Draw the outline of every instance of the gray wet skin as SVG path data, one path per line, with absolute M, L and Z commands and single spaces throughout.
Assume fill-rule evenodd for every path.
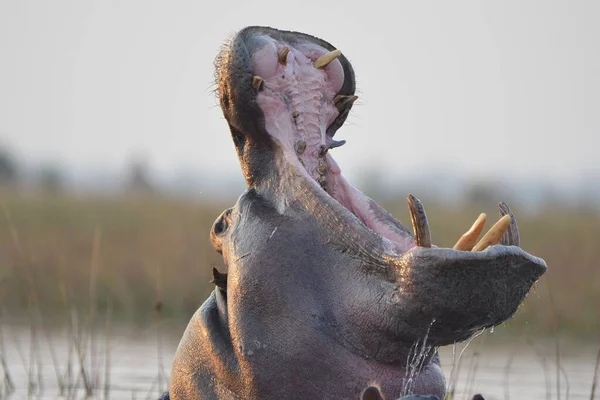
M 329 150 L 340 144 L 332 139 L 353 105 L 353 96 L 355 88 L 353 68 L 343 55 L 321 70 L 311 64 L 322 54 L 335 49 L 331 44 L 310 35 L 252 26 L 239 32 L 223 49 L 216 63 L 220 100 L 248 187 L 234 206 L 216 219 L 210 240 L 223 257 L 227 275 L 215 271 L 215 290 L 192 318 L 179 345 L 172 370 L 170 396 L 174 399 L 343 399 L 376 398 L 395 399 L 404 394 L 445 396 L 445 380 L 434 348 L 467 339 L 480 329 L 497 325 L 512 317 L 532 286 L 547 268 L 543 260 L 530 255 L 517 246 L 517 229 L 483 252 L 469 252 L 426 246 L 428 239 L 421 233 L 416 241 L 410 230 L 344 180 Z M 421 348 L 425 336 L 432 350 L 426 351 L 408 385 L 407 360 L 415 343 Z M 278 62 L 278 56 L 286 45 L 289 50 L 286 61 Z

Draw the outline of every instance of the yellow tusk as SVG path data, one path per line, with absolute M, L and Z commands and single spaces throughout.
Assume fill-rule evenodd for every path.
M 283 65 L 285 66 L 287 62 L 287 56 L 290 50 L 288 46 L 286 46 L 285 45 L 279 54 L 278 58 L 278 62 Z
M 475 246 L 472 251 L 482 251 L 488 247 L 500 243 L 501 239 L 503 235 L 509 227 L 511 222 L 511 215 L 505 215 L 499 220 L 492 227 Z
M 263 88 L 262 87 L 264 80 L 259 76 L 255 76 L 253 77 L 252 86 L 257 93 L 259 91 Z
M 318 69 L 322 69 L 324 68 L 341 55 L 341 51 L 339 50 L 335 50 L 330 52 L 329 52 L 319 57 L 313 64 L 314 67 Z
M 465 251 L 471 251 L 477 242 L 479 236 L 485 225 L 487 217 L 485 213 L 481 213 L 472 226 L 466 233 L 462 235 L 453 248 L 454 250 Z

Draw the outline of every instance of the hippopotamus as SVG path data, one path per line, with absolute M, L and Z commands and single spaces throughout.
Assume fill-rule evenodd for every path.
M 512 317 L 532 287 L 547 268 L 545 262 L 520 248 L 517 221 L 506 204 L 499 203 L 500 220 L 478 241 L 486 217 L 483 213 L 452 249 L 434 246 L 425 211 L 419 198 L 408 196 L 412 230 L 347 181 L 331 153 L 346 142 L 334 139 L 357 99 L 354 69 L 343 53 L 326 41 L 307 34 L 255 26 L 243 29 L 224 45 L 215 62 L 219 101 L 233 140 L 247 188 L 232 207 L 222 213 L 211 228 L 210 239 L 227 270 L 213 269 L 215 289 L 191 319 L 178 346 L 172 368 L 169 394 L 172 399 L 359 399 L 443 399 L 447 388 L 436 348 L 468 339 L 482 329 L 493 327 Z

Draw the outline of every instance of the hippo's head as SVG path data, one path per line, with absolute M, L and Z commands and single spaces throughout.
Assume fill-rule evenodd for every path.
M 215 272 L 217 288 L 191 322 L 178 350 L 173 370 L 172 395 L 213 393 L 201 398 L 359 398 L 376 386 L 382 398 L 393 399 L 405 394 L 444 396 L 445 385 L 434 348 L 464 340 L 483 328 L 498 325 L 513 315 L 535 281 L 547 270 L 544 262 L 519 248 L 516 220 L 504 202 L 500 207 L 502 218 L 478 244 L 474 244 L 484 223 L 481 218 L 453 249 L 432 246 L 427 219 L 420 201 L 408 196 L 414 234 L 385 210 L 346 181 L 330 152 L 345 142 L 333 140 L 356 99 L 353 68 L 345 57 L 328 42 L 305 34 L 252 26 L 241 31 L 224 47 L 216 62 L 220 104 L 229 126 L 248 188 L 233 208 L 224 212 L 216 221 L 210 236 L 214 246 L 223 256 L 228 275 Z

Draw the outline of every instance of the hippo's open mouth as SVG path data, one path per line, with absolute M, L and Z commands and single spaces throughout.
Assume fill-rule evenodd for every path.
M 346 117 L 357 97 L 353 94 L 355 82 L 346 83 L 344 66 L 340 60 L 343 54 L 338 50 L 329 51 L 325 48 L 310 42 L 293 43 L 261 36 L 257 41 L 265 40 L 261 49 L 252 54 L 251 59 L 253 70 L 253 87 L 258 105 L 263 112 L 265 129 L 285 154 L 285 161 L 306 178 L 314 182 L 367 227 L 391 241 L 400 254 L 415 246 L 409 231 L 386 213 L 377 216 L 371 208 L 373 201 L 355 188 L 342 176 L 340 168 L 329 151 L 342 146 L 346 142 L 333 140 L 333 136 Z M 427 246 L 425 238 L 421 244 Z M 423 236 L 428 234 L 422 230 Z
M 341 243 L 342 251 L 356 252 L 371 265 L 377 264 L 387 280 L 395 285 L 390 302 L 402 303 L 403 322 L 416 329 L 401 328 L 407 338 L 419 334 L 435 320 L 429 340 L 438 345 L 465 339 L 478 329 L 495 325 L 512 316 L 532 285 L 546 269 L 544 261 L 528 254 L 519 248 L 519 236 L 515 218 L 504 203 L 500 204 L 500 219 L 481 240 L 477 240 L 486 221 L 482 214 L 470 230 L 457 242 L 453 249 L 433 247 L 426 216 L 420 201 L 411 195 L 408 199 L 414 234 L 376 203 L 350 184 L 343 176 L 331 153 L 346 142 L 333 140 L 335 133 L 345 120 L 356 98 L 353 68 L 342 53 L 327 42 L 305 34 L 260 27 L 251 27 L 243 30 L 224 48 L 216 63 L 221 106 L 229 125 L 248 186 L 262 192 L 281 211 L 299 204 L 317 223 L 328 226 L 325 241 Z
M 398 254 L 402 254 L 415 247 L 432 247 L 426 215 L 420 201 L 412 196 L 407 197 L 415 236 L 403 225 L 347 181 L 342 175 L 340 168 L 332 156 L 330 150 L 340 147 L 346 142 L 333 140 L 334 134 L 344 121 L 357 97 L 354 93 L 354 76 L 350 65 L 340 51 L 323 42 L 319 44 L 316 39 L 305 35 L 262 28 L 249 30 L 240 34 L 244 40 L 239 43 L 234 43 L 232 47 L 246 46 L 238 50 L 247 52 L 249 64 L 246 78 L 251 87 L 246 88 L 249 103 L 255 103 L 263 114 L 254 116 L 254 128 L 265 131 L 285 156 L 279 160 L 292 166 L 293 170 L 319 186 L 323 192 L 328 194 L 372 231 L 389 240 Z M 453 246 L 456 251 L 480 251 L 499 243 L 508 246 L 519 246 L 519 236 L 516 221 L 506 204 L 500 203 L 500 212 L 503 217 L 480 241 L 476 242 L 485 223 L 485 214 L 481 215 L 470 230 Z M 230 69 L 219 68 L 221 88 L 232 91 Z M 222 64 L 233 55 L 227 47 L 217 64 Z M 230 107 L 229 92 L 221 90 L 221 96 L 225 96 L 225 105 Z

